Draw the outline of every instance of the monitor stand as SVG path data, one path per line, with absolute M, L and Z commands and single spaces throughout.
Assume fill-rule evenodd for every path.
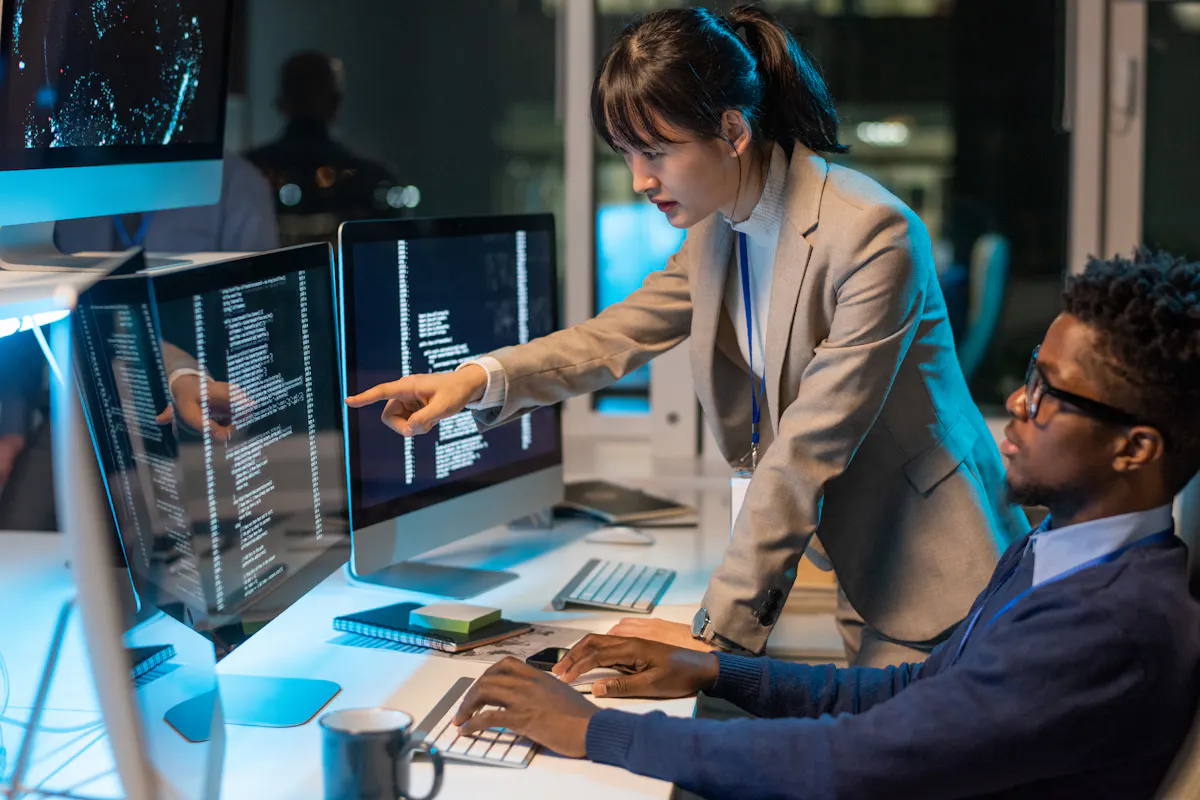
M 518 575 L 512 572 L 456 567 L 419 561 L 407 561 L 364 575 L 355 574 L 352 561 L 347 564 L 347 570 L 351 584 L 380 586 L 459 600 L 468 599 L 516 579 Z
M 218 675 L 218 683 L 224 724 L 257 727 L 282 728 L 300 726 L 314 718 L 341 689 L 337 683 L 325 680 L 237 675 Z M 180 703 L 168 710 L 163 719 L 191 743 L 209 741 L 214 718 L 214 692 L 205 692 Z
M 91 269 L 101 265 L 110 260 L 115 254 L 69 255 L 62 253 L 54 242 L 54 221 L 19 225 L 0 226 L 0 270 L 15 271 L 71 271 Z M 146 257 L 145 264 L 146 269 L 156 269 L 193 263 L 185 258 L 154 258 Z

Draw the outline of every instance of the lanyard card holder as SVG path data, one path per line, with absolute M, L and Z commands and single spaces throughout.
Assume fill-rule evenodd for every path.
M 734 529 L 754 472 L 748 469 L 739 469 L 730 478 L 731 505 L 730 528 L 730 538 L 732 539 Z

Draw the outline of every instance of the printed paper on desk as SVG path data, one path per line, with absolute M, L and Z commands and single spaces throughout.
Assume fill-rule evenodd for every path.
M 740 470 L 732 475 L 730 480 L 731 502 L 730 537 L 732 539 L 734 528 L 752 478 L 752 472 L 744 470 Z

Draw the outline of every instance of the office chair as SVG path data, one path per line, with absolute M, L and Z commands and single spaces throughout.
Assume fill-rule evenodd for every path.
M 990 233 L 979 236 L 972 248 L 970 263 L 970 296 L 966 332 L 958 347 L 958 355 L 964 375 L 969 382 L 984 360 L 1001 319 L 1009 269 L 1009 256 L 1010 250 L 1008 240 L 1000 234 Z

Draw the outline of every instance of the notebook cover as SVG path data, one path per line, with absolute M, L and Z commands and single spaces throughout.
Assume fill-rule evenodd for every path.
M 410 616 L 413 611 L 422 607 L 419 603 L 401 603 L 335 618 L 334 623 L 335 630 L 451 652 L 460 652 L 513 637 L 533 630 L 531 625 L 502 619 L 492 624 L 469 633 L 459 633 L 448 631 L 435 631 L 410 623 Z
M 611 483 L 597 480 L 570 483 L 565 486 L 565 498 L 560 506 L 590 514 L 610 524 L 629 523 L 691 513 L 695 511 L 690 507 L 634 489 Z

